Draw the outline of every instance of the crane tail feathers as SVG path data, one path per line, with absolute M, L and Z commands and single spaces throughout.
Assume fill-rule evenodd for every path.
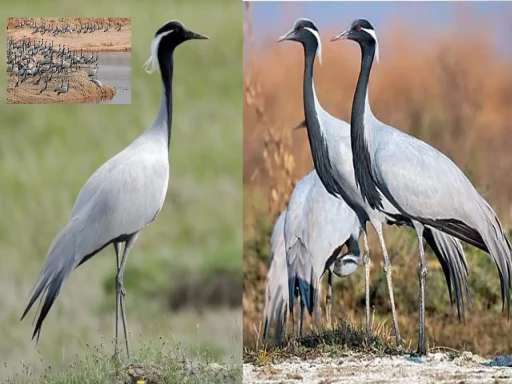
M 442 267 L 449 293 L 450 303 L 452 306 L 455 298 L 459 320 L 465 323 L 465 314 L 466 302 L 470 307 L 472 303 L 471 295 L 467 280 L 468 270 L 467 263 L 461 242 L 457 239 L 429 227 L 425 227 L 424 238 L 431 248 L 439 261 Z
M 510 319 L 511 282 L 512 264 L 512 251 L 510 241 L 508 240 L 500 222 L 495 213 L 483 198 L 479 196 L 476 206 L 478 207 L 478 217 L 474 220 L 476 229 L 458 220 L 451 219 L 437 220 L 420 218 L 418 221 L 444 232 L 470 244 L 480 249 L 489 254 L 493 259 L 499 272 L 502 302 L 502 310 L 507 309 L 507 315 Z
M 27 306 L 21 318 L 21 320 L 25 317 L 34 304 L 37 299 L 41 298 L 39 305 L 40 307 L 36 313 L 36 321 L 32 339 L 34 339 L 37 335 L 36 344 L 39 339 L 43 322 L 56 299 L 64 282 L 78 264 L 76 254 L 77 254 L 75 237 L 75 233 L 80 229 L 80 225 L 78 221 L 71 221 L 62 229 L 52 243 L 44 265 L 38 277 L 33 293 Z
M 318 279 L 315 274 L 311 260 L 306 253 L 306 249 L 300 241 L 296 241 L 287 253 L 288 267 L 288 281 L 290 308 L 290 312 L 293 312 L 293 304 L 295 291 L 297 290 L 303 303 L 307 309 L 310 315 L 312 315 L 314 306 L 316 288 Z
M 284 260 L 277 260 L 274 258 L 268 273 L 265 295 L 264 320 L 263 339 L 267 341 L 270 331 L 271 325 L 275 322 L 275 328 L 274 337 L 277 342 L 281 341 L 284 334 L 287 314 L 288 293 L 287 280 L 287 267 Z

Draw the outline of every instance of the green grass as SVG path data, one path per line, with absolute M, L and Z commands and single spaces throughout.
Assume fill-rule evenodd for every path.
M 162 337 L 155 341 L 150 340 L 139 349 L 136 354 L 129 362 L 123 357 L 116 361 L 104 343 L 93 347 L 88 344 L 84 346 L 85 352 L 82 358 L 71 362 L 68 366 L 61 370 L 56 370 L 52 366 L 47 366 L 42 374 L 35 374 L 31 364 L 21 363 L 15 374 L 10 378 L 6 380 L 6 384 L 30 384 L 34 383 L 49 384 L 84 384 L 135 383 L 142 380 L 144 384 L 199 383 L 241 383 L 241 364 L 219 364 L 213 361 L 208 355 L 208 350 L 202 352 L 191 358 L 189 353 L 183 349 L 181 345 L 171 346 Z
M 172 313 L 165 304 L 176 275 L 208 276 L 223 268 L 235 273 L 241 271 L 242 233 L 242 27 L 240 3 L 232 1 L 154 1 L 150 3 L 134 1 L 82 2 L 26 0 L 7 4 L 2 7 L 4 16 L 70 17 L 107 16 L 132 17 L 132 105 L 0 105 L 2 120 L 0 127 L 0 287 L 3 293 L 0 297 L 0 361 L 38 363 L 39 359 L 31 334 L 30 316 L 20 324 L 19 319 L 52 239 L 68 219 L 76 196 L 88 177 L 103 163 L 135 139 L 153 120 L 157 110 L 161 89 L 159 73 L 146 74 L 142 66 L 150 54 L 150 44 L 156 30 L 169 19 L 178 19 L 191 29 L 209 36 L 211 40 L 186 42 L 175 51 L 174 108 L 171 145 L 169 153 L 170 177 L 167 199 L 156 221 L 142 232 L 129 258 L 126 271 L 128 324 L 134 334 L 141 332 L 150 339 L 170 330 L 183 345 L 193 345 L 197 337 L 196 324 L 201 327 L 200 338 L 218 352 L 217 357 L 222 360 L 241 355 L 241 314 L 239 310 L 208 311 L 202 314 L 191 311 Z M 38 348 L 55 369 L 68 363 L 75 355 L 83 353 L 77 339 L 97 344 L 102 334 L 107 339 L 113 336 L 114 300 L 107 287 L 114 284 L 115 260 L 113 249 L 107 248 L 74 272 L 64 286 L 44 325 Z M 1 366 L 0 377 L 13 374 Z M 0 62 L 0 71 L 5 72 L 5 61 Z M 0 20 L 0 27 L 5 30 L 5 20 Z M 5 51 L 5 41 L 0 41 L 1 49 Z

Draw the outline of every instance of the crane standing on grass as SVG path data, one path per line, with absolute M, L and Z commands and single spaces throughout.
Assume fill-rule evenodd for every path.
M 127 355 L 130 356 L 124 307 L 124 297 L 123 276 L 128 254 L 142 229 L 154 220 L 162 208 L 168 187 L 169 171 L 168 153 L 171 133 L 173 56 L 174 50 L 179 44 L 192 39 L 207 39 L 207 37 L 190 31 L 180 21 L 169 21 L 157 31 L 151 45 L 151 56 L 146 65 L 151 65 L 150 72 L 156 68 L 160 70 L 162 81 L 162 95 L 158 112 L 154 122 L 131 144 L 100 167 L 89 179 L 79 193 L 72 211 L 70 220 L 57 235 L 50 246 L 45 263 L 38 277 L 33 294 L 22 316 L 22 320 L 41 294 L 42 307 L 34 329 L 33 337 L 39 338 L 43 322 L 61 289 L 64 282 L 74 269 L 112 243 L 115 250 L 117 262 L 116 291 L 116 321 L 115 356 L 118 357 L 118 332 L 119 306 L 121 310 Z M 125 244 L 121 261 L 118 260 L 122 242 Z

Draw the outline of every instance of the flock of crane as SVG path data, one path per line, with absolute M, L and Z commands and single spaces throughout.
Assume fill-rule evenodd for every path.
M 333 37 L 330 41 L 351 40 L 359 44 L 362 54 L 361 67 L 354 95 L 350 124 L 331 115 L 322 107 L 316 96 L 313 78 L 313 68 L 316 57 L 321 58 L 321 41 L 318 29 L 311 20 L 301 18 L 294 23 L 293 28 L 277 40 L 299 42 L 304 50 L 303 98 L 305 119 L 299 126 L 306 128 L 315 169 L 296 184 L 286 208 L 275 223 L 271 239 L 270 268 L 267 277 L 264 317 L 264 339 L 268 339 L 273 324 L 275 341 L 281 341 L 284 335 L 287 318 L 293 318 L 294 299 L 300 297 L 299 336 L 302 332 L 304 309 L 315 316 L 316 325 L 319 318 L 320 279 L 324 272 L 328 272 L 328 289 L 326 299 L 326 316 L 330 323 L 330 311 L 332 274 L 347 276 L 356 270 L 361 257 L 358 241 L 362 234 L 364 247 L 366 332 L 371 335 L 369 292 L 369 254 L 366 223 L 370 222 L 378 237 L 384 260 L 384 268 L 390 301 L 393 325 L 397 346 L 402 344 L 396 317 L 390 265 L 382 230 L 383 224 L 412 227 L 418 238 L 419 317 L 418 354 L 426 355 L 425 324 L 425 280 L 427 272 L 423 244 L 423 238 L 432 249 L 442 266 L 451 300 L 455 297 L 460 321 L 464 319 L 466 306 L 471 300 L 467 279 L 468 267 L 462 246 L 462 241 L 489 254 L 495 262 L 499 274 L 503 307 L 510 314 L 510 295 L 512 266 L 511 245 L 496 214 L 463 173 L 447 156 L 423 141 L 379 121 L 371 111 L 367 88 L 373 61 L 378 59 L 378 42 L 375 30 L 370 22 L 364 19 L 354 20 L 346 30 Z
M 77 26 L 72 26 L 68 23 L 59 26 L 53 23 L 45 23 L 37 24 L 36 20 L 30 19 L 26 20 L 24 19 L 15 23 L 14 29 L 18 29 L 28 27 L 33 30 L 31 33 L 44 35 L 46 34 L 56 36 L 60 34 L 71 33 L 83 34 L 87 33 L 115 31 L 117 32 L 121 31 L 122 27 L 121 23 L 116 23 L 112 26 L 110 22 L 104 24 L 98 23 L 81 23 Z
M 41 85 L 40 89 L 35 91 L 39 95 L 46 91 L 53 91 L 47 87 L 52 78 L 60 80 L 60 85 L 53 89 L 58 95 L 67 93 L 69 90 L 69 72 L 85 70 L 89 78 L 96 86 L 101 87 L 101 82 L 95 76 L 98 70 L 98 53 L 89 55 L 84 54 L 82 50 L 72 50 L 64 45 L 55 48 L 53 42 L 24 39 L 16 41 L 9 39 L 7 42 L 7 72 L 10 77 L 16 77 L 16 82 L 14 88 L 19 87 L 23 87 L 23 84 Z

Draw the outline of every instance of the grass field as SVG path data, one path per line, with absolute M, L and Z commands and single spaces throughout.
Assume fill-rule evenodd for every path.
M 65 284 L 45 323 L 39 344 L 30 341 L 32 311 L 22 324 L 19 320 L 52 239 L 68 219 L 75 199 L 81 187 L 98 166 L 129 144 L 153 121 L 159 102 L 161 82 L 158 73 L 147 75 L 142 67 L 150 53 L 150 44 L 156 30 L 169 19 L 178 19 L 191 29 L 209 36 L 211 40 L 189 42 L 177 48 L 175 55 L 173 126 L 170 153 L 170 178 L 167 199 L 156 221 L 142 232 L 130 256 L 125 275 L 127 314 L 134 349 L 162 337 L 172 344 L 181 343 L 186 354 L 193 358 L 204 355 L 219 362 L 238 363 L 241 355 L 241 306 L 242 192 L 242 103 L 242 29 L 240 5 L 233 1 L 151 1 L 71 2 L 59 0 L 39 2 L 26 0 L 2 6 L 3 16 L 73 17 L 78 16 L 103 16 L 132 17 L 132 105 L 40 105 L 0 106 L 0 210 L 2 218 L 0 222 L 0 326 L 0 381 L 24 370 L 22 364 L 29 364 L 34 375 L 42 374 L 49 364 L 54 371 L 88 354 L 86 345 L 99 346 L 103 341 L 112 352 L 110 343 L 114 330 L 114 293 L 115 259 L 113 250 L 108 248 L 75 271 Z M 5 76 L 0 88 L 5 101 Z M 0 72 L 7 73 L 2 59 Z M 5 52 L 5 41 L 0 41 L 1 49 Z M 5 31 L 5 18 L 0 25 Z
M 420 24 L 412 33 L 400 20 L 393 20 L 390 30 L 378 31 L 381 58 L 372 71 L 369 93 L 373 111 L 380 120 L 406 131 L 437 147 L 455 161 L 494 208 L 506 229 L 512 226 L 511 204 L 512 183 L 508 175 L 512 166 L 510 147 L 512 140 L 512 78 L 510 74 L 512 60 L 496 47 L 489 34 L 479 32 L 480 17 L 466 9 L 445 29 L 424 30 Z M 244 42 L 244 311 L 244 343 L 247 357 L 258 353 L 256 340 L 262 328 L 265 280 L 268 267 L 269 239 L 274 221 L 285 206 L 294 183 L 313 168 L 306 131 L 291 131 L 303 118 L 302 82 L 303 72 L 303 51 L 300 44 L 290 42 L 276 44 L 274 39 L 288 31 L 297 16 L 307 17 L 296 4 L 289 7 L 290 17 L 284 18 L 281 30 L 275 30 L 275 38 L 252 45 L 258 31 L 252 30 L 248 11 L 246 31 L 252 31 Z M 440 266 L 431 253 L 427 253 L 428 271 L 426 293 L 426 324 L 429 347 L 438 346 L 467 350 L 484 355 L 512 352 L 511 325 L 501 310 L 498 273 L 490 258 L 471 247 L 465 247 L 469 270 L 469 281 L 474 303 L 466 318 L 466 326 L 458 322 L 455 309 L 450 308 L 447 290 Z M 315 90 L 323 107 L 335 116 L 350 122 L 350 109 L 360 63 L 360 49 L 353 43 L 329 44 L 329 37 L 340 32 L 340 25 L 329 28 L 324 24 L 320 34 L 324 43 L 322 47 L 322 65 L 315 64 Z M 392 264 L 394 291 L 400 329 L 408 344 L 416 347 L 417 338 L 417 242 L 413 231 L 407 229 L 385 228 L 385 237 Z M 364 323 L 364 272 L 362 267 L 348 278 L 333 280 L 333 318 L 346 319 L 358 326 Z M 391 319 L 381 254 L 375 234 L 370 229 L 371 281 L 371 305 L 376 327 L 391 327 Z M 430 36 L 418 45 L 414 36 Z

